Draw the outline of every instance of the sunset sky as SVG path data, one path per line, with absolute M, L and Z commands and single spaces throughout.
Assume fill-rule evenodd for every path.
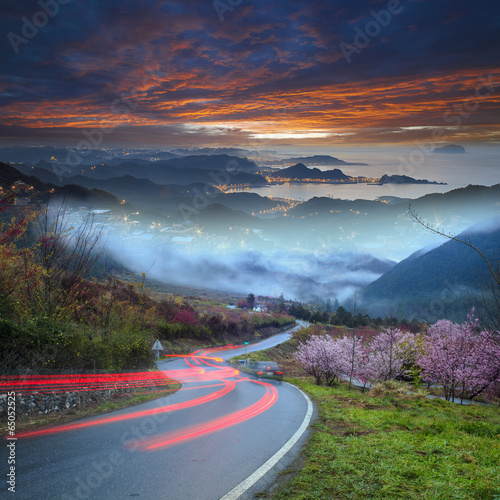
M 376 0 L 294 1 L 234 0 L 132 1 L 124 0 L 46 0 L 47 16 L 40 2 L 22 0 L 1 5 L 0 106 L 0 143 L 70 144 L 85 133 L 103 134 L 105 144 L 248 146 L 343 144 L 392 144 L 446 137 L 447 142 L 500 144 L 500 3 L 496 0 L 477 2 L 466 0 Z

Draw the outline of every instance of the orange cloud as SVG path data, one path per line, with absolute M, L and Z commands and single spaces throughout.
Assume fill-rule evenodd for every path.
M 500 82 L 500 70 L 487 68 L 479 75 L 473 71 L 422 78 L 377 79 L 366 81 L 268 92 L 261 90 L 245 72 L 234 69 L 219 81 L 213 81 L 195 69 L 185 74 L 163 74 L 153 69 L 150 73 L 140 70 L 129 80 L 137 83 L 127 90 L 125 84 L 109 103 L 96 102 L 95 95 L 85 98 L 45 101 L 35 106 L 29 102 L 6 105 L 0 112 L 2 122 L 7 125 L 17 125 L 29 128 L 107 128 L 127 125 L 139 127 L 187 124 L 192 126 L 237 127 L 251 134 L 314 132 L 322 133 L 334 140 L 373 140 L 375 129 L 379 139 L 398 142 L 407 136 L 405 129 L 419 127 L 457 127 L 459 116 L 461 131 L 471 138 L 498 136 L 500 96 L 487 86 L 488 82 Z M 264 68 L 257 78 L 269 79 L 268 70 Z

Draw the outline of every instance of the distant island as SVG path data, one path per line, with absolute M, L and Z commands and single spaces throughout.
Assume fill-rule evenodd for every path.
M 435 148 L 432 153 L 443 154 L 465 154 L 466 152 L 465 148 L 460 145 L 451 144 L 436 148 Z
M 339 169 L 335 169 L 324 171 L 317 168 L 309 168 L 301 162 L 296 165 L 273 172 L 268 176 L 275 179 L 284 179 L 294 181 L 306 181 L 304 180 L 313 181 L 347 181 L 353 178 L 346 175 Z
M 366 183 L 370 185 L 397 184 L 430 184 L 447 185 L 443 182 L 431 181 L 424 179 L 417 179 L 404 175 L 390 175 L 386 174 L 379 178 L 372 178 L 361 176 L 354 177 L 345 174 L 338 168 L 323 171 L 317 168 L 309 168 L 301 162 L 296 165 L 278 170 L 266 175 L 269 181 L 282 182 L 315 182 L 338 183 Z
M 424 179 L 417 179 L 404 175 L 390 175 L 384 174 L 379 180 L 379 181 L 373 184 L 379 185 L 388 184 L 430 184 L 445 185 L 448 183 L 443 182 L 431 181 Z
M 350 163 L 332 156 L 328 155 L 315 155 L 308 157 L 302 157 L 292 158 L 281 160 L 274 163 L 285 165 L 300 163 L 306 165 L 341 165 L 364 166 L 368 165 L 365 163 Z

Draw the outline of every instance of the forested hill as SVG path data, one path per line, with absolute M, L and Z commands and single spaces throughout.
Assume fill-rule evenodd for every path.
M 31 175 L 25 175 L 15 168 L 8 164 L 0 162 L 0 187 L 7 190 L 17 181 L 20 181 L 28 186 L 32 186 L 39 193 L 38 197 L 42 200 L 46 202 L 48 198 L 56 198 L 65 199 L 69 202 L 74 202 L 83 203 L 86 205 L 114 208 L 120 207 L 120 200 L 109 193 L 100 189 L 91 189 L 75 184 L 68 184 L 64 186 L 58 186 L 49 182 L 42 182 L 38 177 Z
M 452 319 L 462 319 L 467 313 L 468 302 L 471 290 L 483 289 L 488 286 L 490 276 L 486 262 L 476 251 L 461 242 L 450 240 L 435 249 L 425 252 L 419 251 L 399 263 L 365 288 L 363 292 L 363 302 L 370 314 L 382 314 L 396 311 L 405 316 L 431 321 L 444 317 Z M 483 232 L 467 231 L 457 236 L 463 240 L 468 240 L 476 247 L 493 263 L 498 262 L 500 255 L 500 219 L 496 219 L 496 225 Z

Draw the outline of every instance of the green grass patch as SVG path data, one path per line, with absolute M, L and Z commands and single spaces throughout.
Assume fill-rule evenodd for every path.
M 248 360 L 248 363 L 252 362 L 263 361 L 273 361 L 266 353 L 266 351 L 251 352 L 253 353 L 244 354 L 232 357 L 227 361 L 230 363 L 238 364 L 239 360 Z
M 272 498 L 276 500 L 305 499 L 444 499 L 489 499 L 500 498 L 500 411 L 498 406 L 458 405 L 438 399 L 430 400 L 420 395 L 412 396 L 397 388 L 374 397 L 370 392 L 349 391 L 344 384 L 332 387 L 318 387 L 305 378 L 289 379 L 313 397 L 318 409 L 318 419 L 313 426 L 314 432 L 304 451 L 305 465 L 291 481 L 279 489 Z

